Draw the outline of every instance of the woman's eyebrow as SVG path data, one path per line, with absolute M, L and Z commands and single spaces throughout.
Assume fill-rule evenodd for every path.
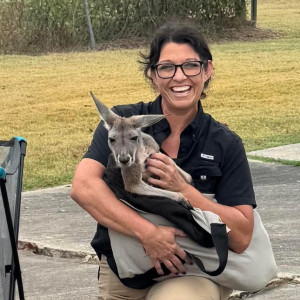
M 195 58 L 189 58 L 185 59 L 185 62 L 190 61 L 197 61 L 200 59 L 198 58 L 193 57 Z M 160 63 L 170 63 L 174 64 L 175 63 L 171 60 L 164 60 L 162 61 L 157 62 Z
M 174 63 L 170 60 L 164 60 L 162 61 L 158 61 L 158 63 Z

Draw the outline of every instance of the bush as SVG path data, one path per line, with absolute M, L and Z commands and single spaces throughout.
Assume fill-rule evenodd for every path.
M 154 29 L 163 22 L 170 19 L 186 20 L 195 24 L 205 32 L 209 31 L 217 32 L 225 28 L 235 26 L 246 20 L 246 0 L 124 0 L 89 0 L 89 8 L 96 42 L 110 41 L 118 39 L 138 37 L 146 38 L 153 33 Z M 32 52 L 64 50 L 88 45 L 89 39 L 83 1 L 79 0 L 0 0 L 0 51 L 4 53 L 21 52 Z

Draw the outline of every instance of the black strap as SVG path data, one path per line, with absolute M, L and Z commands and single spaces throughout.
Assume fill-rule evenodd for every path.
M 208 271 L 204 266 L 203 262 L 198 258 L 190 253 L 186 252 L 188 255 L 192 260 L 200 269 L 202 271 L 211 276 L 216 276 L 222 273 L 226 267 L 228 255 L 228 236 L 226 230 L 226 224 L 211 223 L 211 233 L 214 244 L 219 260 L 219 266 L 216 270 L 212 271 Z

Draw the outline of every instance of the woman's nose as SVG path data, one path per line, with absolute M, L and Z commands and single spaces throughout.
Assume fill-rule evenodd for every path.
M 187 78 L 187 77 L 184 73 L 182 67 L 183 66 L 177 66 L 176 71 L 175 69 L 175 73 L 173 77 L 174 80 L 183 80 Z

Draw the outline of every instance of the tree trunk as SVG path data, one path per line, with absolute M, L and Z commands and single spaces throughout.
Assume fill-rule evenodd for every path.
M 90 37 L 90 45 L 91 49 L 94 49 L 95 47 L 95 41 L 94 37 L 93 30 L 91 22 L 90 14 L 89 13 L 88 0 L 84 0 L 84 4 L 86 17 L 88 26 L 88 29 Z

